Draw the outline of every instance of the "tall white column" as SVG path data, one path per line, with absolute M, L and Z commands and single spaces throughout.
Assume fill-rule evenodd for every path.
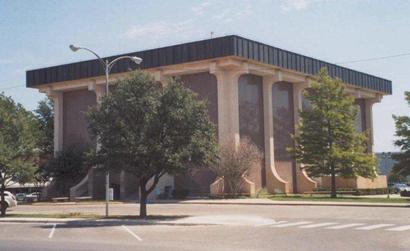
M 268 75 L 263 77 L 263 94 L 264 126 L 265 148 L 265 159 L 266 181 L 266 187 L 269 193 L 289 193 L 289 187 L 288 183 L 281 178 L 277 172 L 275 167 L 274 148 L 273 112 L 272 99 L 272 86 L 274 82 L 278 80 L 278 77 L 273 75 Z
M 272 95 L 272 86 L 274 82 L 274 76 L 263 76 L 263 94 L 264 116 L 264 125 L 265 147 L 265 163 L 267 172 L 269 168 L 274 167 L 274 142 L 273 119 Z
M 240 138 L 239 127 L 239 113 L 238 90 L 238 80 L 241 75 L 247 73 L 246 71 L 236 70 L 225 70 L 215 69 L 210 71 L 210 73 L 215 75 L 217 79 L 218 105 L 218 138 L 220 143 L 232 142 L 236 146 L 238 146 Z
M 47 95 L 53 101 L 54 105 L 54 155 L 58 152 L 63 150 L 63 93 L 59 91 L 49 91 L 48 90 Z
M 366 129 L 368 132 L 368 151 L 369 153 L 373 153 L 374 151 L 374 142 L 373 123 L 373 104 L 381 101 L 380 100 L 379 98 L 373 98 L 371 99 L 365 99 L 365 123 Z
M 293 83 L 293 94 L 294 116 L 294 134 L 297 135 L 299 134 L 300 111 L 302 111 L 303 91 L 309 86 L 309 82 L 308 81 L 301 83 Z M 294 192 L 302 193 L 308 191 L 312 191 L 317 186 L 317 182 L 310 178 L 305 171 L 301 168 L 303 164 L 296 162 L 296 169 L 293 174 L 296 184 L 293 188 Z

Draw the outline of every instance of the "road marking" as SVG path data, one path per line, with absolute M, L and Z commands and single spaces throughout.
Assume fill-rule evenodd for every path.
M 328 227 L 325 229 L 343 229 L 352 227 L 356 227 L 361 226 L 366 224 L 363 223 L 352 223 L 348 224 L 340 225 Z
M 307 224 L 313 223 L 309 221 L 302 221 L 300 222 L 288 223 L 284 224 L 274 225 L 271 227 L 281 228 L 286 227 L 297 226 Z
M 394 226 L 394 224 L 377 224 L 373 225 L 367 226 L 356 228 L 354 229 L 358 230 L 372 230 L 381 228 L 385 227 Z
M 325 223 L 320 223 L 307 225 L 299 226 L 299 228 L 310 228 L 308 229 L 312 228 L 323 227 L 333 225 L 339 224 L 337 223 L 331 222 L 327 222 Z
M 135 238 L 139 241 L 141 242 L 142 240 L 142 238 L 141 238 L 133 232 L 128 228 L 126 226 L 122 225 L 123 230 L 124 229 Z
M 271 226 L 281 224 L 288 222 L 289 221 L 276 221 L 278 222 L 270 223 L 265 223 L 257 225 L 256 226 L 256 227 Z
M 51 231 L 48 237 L 48 238 L 52 238 L 54 234 L 56 228 L 56 224 L 53 224 L 52 230 Z
M 393 228 L 386 229 L 386 230 L 391 231 L 401 231 L 410 230 L 410 225 L 404 225 L 406 226 L 401 226 Z

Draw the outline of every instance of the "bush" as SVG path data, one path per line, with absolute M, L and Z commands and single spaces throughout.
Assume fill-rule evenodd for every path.
M 400 195 L 402 197 L 410 197 L 410 191 L 404 191 L 406 190 L 402 191 L 401 190 Z
M 356 195 L 373 195 L 388 194 L 389 190 L 388 188 L 378 188 L 374 189 L 357 189 L 356 191 Z
M 251 142 L 248 138 L 243 138 L 236 150 L 235 146 L 232 142 L 228 142 L 220 146 L 219 151 L 219 159 L 216 165 L 211 168 L 219 177 L 223 177 L 226 185 L 225 187 L 229 189 L 228 192 L 232 197 L 236 197 L 241 191 L 243 180 L 242 182 L 243 177 L 247 176 L 249 171 L 251 167 L 261 162 L 262 160 L 262 155 L 260 151 L 256 145 Z
M 189 194 L 189 190 L 187 189 L 179 189 L 181 190 L 177 189 L 179 190 L 174 190 L 172 194 L 173 196 L 173 198 L 178 199 L 185 199 Z

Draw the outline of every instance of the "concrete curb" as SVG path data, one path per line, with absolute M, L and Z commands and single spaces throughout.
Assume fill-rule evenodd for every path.
M 3 222 L 12 223 L 45 223 L 43 224 L 50 223 L 62 223 L 78 221 L 89 220 L 91 219 L 79 218 L 63 218 L 65 219 L 57 218 L 34 218 L 26 217 L 28 218 L 22 217 L 8 217 L 4 218 L 0 218 L 0 223 L 5 223 Z
M 123 223 L 121 224 L 130 223 L 151 224 L 156 222 L 156 220 L 152 219 L 103 219 L 81 218 L 41 218 L 21 217 L 8 217 L 4 218 L 0 218 L 0 224 L 5 222 L 10 223 L 45 223 L 43 224 L 50 223 L 77 223 L 75 222 L 84 223 L 113 223 L 111 224 Z
M 218 205 L 252 205 L 275 206 L 336 206 L 359 207 L 380 207 L 403 208 L 410 208 L 410 204 L 400 203 L 389 204 L 385 203 L 350 203 L 344 202 L 346 203 L 328 202 L 292 202 L 288 201 L 284 202 L 266 202 L 268 203 L 262 202 L 238 202 L 240 203 L 232 202 L 197 202 L 191 201 L 193 202 L 187 202 L 183 201 L 178 203 L 183 204 L 195 204 Z M 162 203 L 164 202 L 159 202 Z

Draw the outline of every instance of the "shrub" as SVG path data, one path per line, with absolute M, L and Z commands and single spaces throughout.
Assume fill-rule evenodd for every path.
M 406 190 L 402 191 L 401 190 L 400 195 L 402 197 L 410 197 L 410 191 L 404 191 Z
M 237 149 L 235 149 L 235 145 L 233 144 L 226 143 L 220 146 L 219 151 L 219 160 L 216 165 L 211 168 L 219 177 L 223 177 L 224 181 L 227 186 L 229 190 L 229 195 L 236 198 L 242 187 L 243 182 L 242 180 L 244 176 L 247 176 L 249 169 L 253 166 L 260 163 L 262 159 L 262 155 L 260 151 L 256 145 L 251 142 L 248 138 L 241 139 L 241 141 Z

